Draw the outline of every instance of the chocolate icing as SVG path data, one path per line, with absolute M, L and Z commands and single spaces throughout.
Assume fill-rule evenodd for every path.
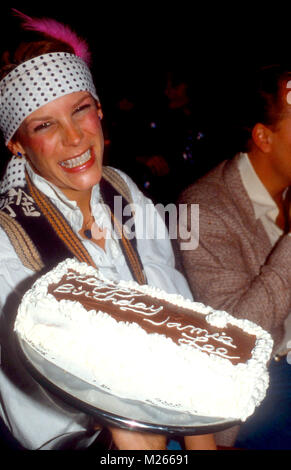
M 165 335 L 170 338 L 178 345 L 184 343 L 209 353 L 227 358 L 234 364 L 246 362 L 251 356 L 256 337 L 245 332 L 236 326 L 228 325 L 223 328 L 211 326 L 206 320 L 203 314 L 184 307 L 180 307 L 165 300 L 158 299 L 134 290 L 118 286 L 112 282 L 105 283 L 94 277 L 81 275 L 71 269 L 58 283 L 49 285 L 48 293 L 53 295 L 58 301 L 63 299 L 80 302 L 86 310 L 102 311 L 112 316 L 115 320 L 132 323 L 136 323 L 148 333 L 156 333 Z

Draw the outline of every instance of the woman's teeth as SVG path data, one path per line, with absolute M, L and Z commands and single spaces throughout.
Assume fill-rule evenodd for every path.
M 91 153 L 90 149 L 85 152 L 85 153 L 78 157 L 64 161 L 60 162 L 60 165 L 65 168 L 74 168 L 82 165 L 89 161 L 91 157 Z

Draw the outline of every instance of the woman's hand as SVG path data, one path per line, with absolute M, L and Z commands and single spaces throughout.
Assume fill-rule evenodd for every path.
M 166 436 L 155 434 L 143 432 L 143 433 L 133 431 L 129 431 L 118 428 L 109 428 L 113 439 L 114 443 L 118 450 L 166 450 Z
M 185 448 L 187 450 L 217 450 L 217 447 L 214 438 L 213 434 L 206 434 L 204 435 L 185 436 L 184 438 Z

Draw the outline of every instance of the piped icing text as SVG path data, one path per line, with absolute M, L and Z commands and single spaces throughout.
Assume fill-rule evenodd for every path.
M 218 328 L 210 325 L 202 314 L 194 312 L 185 308 L 181 308 L 167 301 L 155 298 L 138 291 L 119 286 L 112 282 L 105 282 L 93 276 L 81 275 L 71 269 L 58 283 L 50 285 L 48 290 L 58 301 L 63 299 L 80 302 L 86 310 L 99 310 L 110 315 L 118 321 L 133 322 L 137 324 L 149 333 L 164 334 L 180 345 L 184 344 L 196 348 L 205 353 L 212 354 L 228 359 L 233 363 L 243 362 L 251 357 L 251 352 L 254 346 L 254 337 L 245 333 L 233 326 L 227 326 L 223 328 Z

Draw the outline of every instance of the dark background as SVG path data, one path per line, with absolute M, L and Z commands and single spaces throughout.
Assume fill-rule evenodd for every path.
M 256 67 L 288 59 L 291 51 L 289 12 L 286 7 L 257 2 L 236 4 L 187 2 L 98 2 L 94 0 L 89 3 L 81 0 L 72 2 L 44 3 L 17 2 L 11 5 L 0 6 L 1 18 L 0 43 L 2 51 L 17 39 L 19 21 L 11 13 L 11 6 L 34 17 L 51 17 L 69 25 L 82 37 L 88 41 L 93 57 L 92 70 L 96 86 L 104 111 L 104 130 L 108 143 L 112 141 L 111 128 L 117 101 L 128 93 L 138 106 L 139 118 L 155 123 L 165 103 L 165 85 L 168 72 L 187 77 L 191 99 L 192 113 L 195 118 L 196 127 L 205 130 L 208 141 L 209 162 L 204 164 L 202 169 L 193 171 L 193 180 L 221 160 L 229 158 L 240 149 L 240 124 L 248 93 L 248 86 Z M 107 145 L 105 156 L 110 164 L 110 145 Z M 140 152 L 147 139 L 141 138 L 138 143 Z M 203 158 L 206 162 L 207 156 L 204 151 Z M 169 140 L 175 137 L 169 134 Z M 197 159 L 201 158 L 197 151 Z

